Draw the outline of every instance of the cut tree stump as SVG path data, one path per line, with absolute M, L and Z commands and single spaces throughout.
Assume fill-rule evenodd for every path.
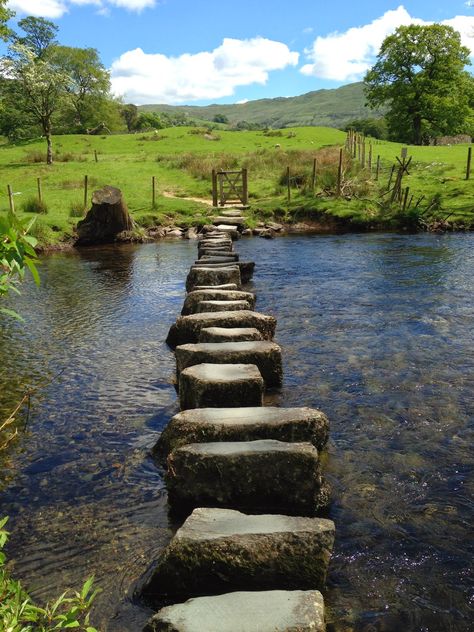
M 122 232 L 132 230 L 133 226 L 133 221 L 129 213 L 120 189 L 110 186 L 106 186 L 101 189 L 94 192 L 92 199 L 92 206 L 84 220 L 80 221 L 77 226 L 78 238 L 75 245 L 87 245 L 103 243 L 112 243 L 117 240 L 117 236 Z

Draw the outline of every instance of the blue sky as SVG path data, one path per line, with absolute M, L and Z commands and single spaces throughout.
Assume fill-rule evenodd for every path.
M 465 45 L 474 53 L 474 0 L 406 0 L 402 3 L 388 0 L 360 0 L 335 2 L 315 0 L 241 0 L 235 3 L 212 0 L 9 0 L 9 6 L 16 11 L 18 19 L 27 15 L 43 16 L 58 24 L 60 42 L 72 46 L 97 48 L 105 65 L 111 69 L 113 89 L 129 103 L 187 103 L 192 104 L 229 103 L 261 98 L 295 95 L 322 88 L 332 88 L 361 79 L 373 61 L 383 38 L 401 24 L 435 22 L 450 24 L 460 31 Z

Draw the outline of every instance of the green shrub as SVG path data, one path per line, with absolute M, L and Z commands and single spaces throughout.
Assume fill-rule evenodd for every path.
M 38 241 L 41 246 L 49 245 L 55 242 L 55 238 L 54 233 L 50 226 L 43 221 L 39 219 L 37 219 L 30 229 L 29 233 Z
M 9 632 L 47 632 L 69 628 L 74 628 L 80 632 L 97 632 L 96 628 L 89 626 L 90 608 L 99 590 L 93 588 L 94 577 L 89 578 L 84 584 L 80 592 L 67 590 L 54 601 L 47 603 L 44 607 L 40 607 L 35 604 L 23 588 L 20 582 L 11 578 L 5 566 L 6 558 L 3 549 L 8 539 L 9 534 L 5 528 L 8 518 L 3 518 L 0 523 L 0 629 Z
M 25 156 L 25 158 L 26 162 L 33 163 L 42 163 L 46 161 L 46 157 L 45 153 L 38 150 L 34 150 L 36 151 L 29 151 Z
M 35 197 L 31 197 L 23 202 L 22 206 L 22 210 L 29 213 L 48 214 L 48 207 L 44 200 L 39 200 L 41 199 Z
M 83 202 L 73 202 L 70 204 L 69 217 L 74 218 L 82 218 L 85 214 L 86 209 L 85 208 Z

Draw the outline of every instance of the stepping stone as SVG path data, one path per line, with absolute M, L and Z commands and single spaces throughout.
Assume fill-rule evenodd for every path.
M 235 312 L 242 309 L 249 310 L 250 308 L 250 303 L 247 301 L 201 301 L 197 307 L 197 314 L 201 314 L 204 312 Z
M 209 256 L 216 257 L 224 257 L 229 258 L 235 261 L 239 261 L 239 255 L 231 250 L 207 248 L 203 249 L 199 249 L 198 256 L 199 254 L 199 260 Z
M 198 249 L 207 248 L 217 248 L 221 247 L 227 249 L 233 249 L 232 239 L 203 239 L 198 242 Z
M 195 598 L 182 603 L 164 608 L 151 618 L 143 632 L 207 632 L 325 632 L 324 602 L 321 593 L 317 591 L 276 591 L 245 592 L 241 591 L 216 596 Z
M 209 285 L 195 286 L 195 290 L 197 291 L 204 290 L 224 290 L 237 291 L 238 289 L 237 285 L 236 284 L 228 283 L 230 284 L 213 285 Z
M 238 262 L 238 254 L 237 259 L 233 256 L 224 256 L 204 255 L 194 262 L 197 264 L 208 264 L 219 263 L 232 264 Z
M 235 265 L 239 267 L 241 276 L 241 282 L 246 283 L 251 280 L 254 272 L 255 264 L 254 262 L 244 262 L 240 261 L 235 263 Z M 224 263 L 218 263 L 200 262 L 192 264 L 191 269 L 202 267 L 206 267 L 210 269 L 216 269 L 224 267 L 228 267 L 234 264 Z
M 246 218 L 241 216 L 234 216 L 230 217 L 224 216 L 218 216 L 213 219 L 213 223 L 219 227 L 219 225 L 235 225 L 236 227 L 243 226 L 246 222 Z
M 248 301 L 244 300 L 223 301 L 215 300 L 205 300 L 200 302 L 199 302 L 196 313 L 213 312 L 222 312 L 229 311 L 246 310 L 250 310 L 250 305 Z
M 335 527 L 331 520 L 316 518 L 294 517 L 279 515 L 247 515 L 237 511 L 212 508 L 198 508 L 188 518 L 161 555 L 143 594 L 150 598 L 184 599 L 207 594 L 220 594 L 233 591 L 287 590 L 321 590 L 324 586 L 328 566 L 334 543 Z
M 166 341 L 169 346 L 173 348 L 178 345 L 198 342 L 200 332 L 202 328 L 215 326 L 227 328 L 244 327 L 250 327 L 255 328 L 261 333 L 264 340 L 272 340 L 275 334 L 276 320 L 274 317 L 253 311 L 242 310 L 234 312 L 221 312 L 193 314 L 179 317 L 176 322 L 170 329 Z
M 220 285 L 226 283 L 234 283 L 240 288 L 242 283 L 240 270 L 238 265 L 223 265 L 219 267 L 208 267 L 204 264 L 201 266 L 193 266 L 188 274 L 186 281 L 186 289 L 188 292 L 193 290 L 196 285 Z
M 195 290 L 187 294 L 181 313 L 181 315 L 196 313 L 198 305 L 201 301 L 207 300 L 228 301 L 247 301 L 251 309 L 255 309 L 255 294 L 248 292 L 214 289 L 209 290 Z
M 203 343 L 207 342 L 210 343 L 236 342 L 251 341 L 259 341 L 263 339 L 259 331 L 255 328 L 248 327 L 242 328 L 209 327 L 201 329 L 198 342 Z
M 205 408 L 188 410 L 179 413 L 172 418 L 162 433 L 153 450 L 154 455 L 162 461 L 172 450 L 191 443 L 201 443 L 223 441 L 251 441 L 263 439 L 273 439 L 285 442 L 310 442 L 318 449 L 322 449 L 327 443 L 329 431 L 329 423 L 327 417 L 319 410 L 308 408 L 248 407 L 244 408 Z
M 220 232 L 224 233 L 232 238 L 232 240 L 236 240 L 240 238 L 240 235 L 238 229 L 238 225 L 233 225 L 221 224 L 217 226 L 217 228 Z
M 183 369 L 179 377 L 179 394 L 181 410 L 192 408 L 219 407 L 262 406 L 263 400 L 264 381 L 257 367 L 251 364 L 222 364 L 203 363 Z
M 327 505 L 329 500 L 329 488 L 322 478 L 318 451 L 311 443 L 292 443 L 266 439 L 253 441 L 196 443 L 186 445 L 171 452 L 168 458 L 168 469 L 166 477 L 169 505 L 179 513 L 186 513 L 197 507 L 224 507 L 253 512 L 280 512 L 285 514 L 314 516 L 318 510 Z M 243 365 L 210 365 L 218 368 Z M 197 368 L 192 367 L 184 370 L 181 376 Z M 220 406 L 227 405 L 224 399 Z
M 225 364 L 253 364 L 257 366 L 264 380 L 267 387 L 281 386 L 283 377 L 281 349 L 275 342 L 261 341 L 249 342 L 209 343 L 187 344 L 176 347 L 175 351 L 178 374 L 188 367 L 198 364 L 206 363 Z M 202 305 L 206 306 L 213 301 L 203 301 Z
M 240 217 L 242 214 L 242 210 L 244 209 L 240 209 L 236 208 L 237 209 L 224 209 L 220 211 L 222 216 L 224 216 L 228 218 L 231 217 Z

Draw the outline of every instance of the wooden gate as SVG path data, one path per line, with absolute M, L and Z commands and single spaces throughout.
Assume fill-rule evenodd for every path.
M 212 171 L 213 207 L 224 206 L 227 204 L 241 204 L 246 207 L 248 203 L 248 189 L 247 168 L 237 171 Z

